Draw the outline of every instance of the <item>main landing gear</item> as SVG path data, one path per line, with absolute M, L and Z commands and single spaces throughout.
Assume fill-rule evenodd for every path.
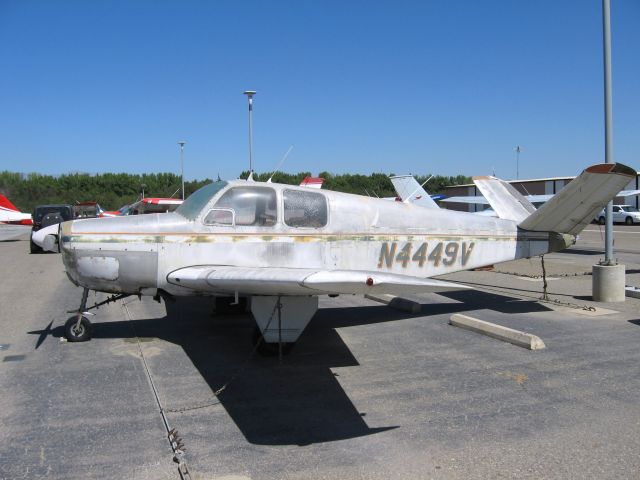
M 91 323 L 85 315 L 89 315 L 89 313 L 85 311 L 88 297 L 89 289 L 85 288 L 84 287 L 82 297 L 81 304 L 76 314 L 70 317 L 65 324 L 65 336 L 69 342 L 82 342 L 90 340 L 91 336 Z

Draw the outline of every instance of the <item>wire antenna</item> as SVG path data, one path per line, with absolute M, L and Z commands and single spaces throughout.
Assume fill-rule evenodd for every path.
M 286 159 L 294 147 L 293 145 L 290 145 L 287 151 L 276 167 L 267 181 L 267 183 L 272 183 L 272 179 L 274 175 L 278 172 Z

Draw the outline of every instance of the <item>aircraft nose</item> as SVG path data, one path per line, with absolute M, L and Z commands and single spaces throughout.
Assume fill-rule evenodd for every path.
M 112 233 L 108 233 L 106 219 L 82 220 L 65 222 L 61 225 L 59 235 L 61 252 L 67 275 L 73 283 L 90 289 L 110 293 L 155 294 L 157 286 L 158 257 L 156 244 L 130 240 Z

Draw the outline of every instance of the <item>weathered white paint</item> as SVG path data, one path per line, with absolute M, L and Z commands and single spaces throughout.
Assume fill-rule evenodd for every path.
M 119 262 L 116 258 L 100 256 L 89 256 L 79 258 L 77 263 L 78 271 L 82 276 L 99 280 L 105 280 L 114 281 L 118 279 L 119 273 Z

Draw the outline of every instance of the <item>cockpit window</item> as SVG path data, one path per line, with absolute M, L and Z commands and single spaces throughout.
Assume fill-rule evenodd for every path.
M 228 184 L 226 181 L 219 181 L 204 186 L 192 194 L 176 209 L 176 212 L 191 220 L 195 220 L 202 210 L 213 196 Z
M 270 226 L 275 225 L 277 218 L 277 207 L 276 194 L 274 190 L 270 188 L 260 187 L 235 187 L 226 192 L 215 204 L 215 209 L 230 209 L 234 211 L 235 215 L 235 225 L 242 226 Z
M 326 226 L 327 222 L 327 203 L 324 195 L 318 193 L 295 190 L 284 190 L 283 196 L 284 202 L 284 221 L 287 226 L 296 227 L 319 228 Z

